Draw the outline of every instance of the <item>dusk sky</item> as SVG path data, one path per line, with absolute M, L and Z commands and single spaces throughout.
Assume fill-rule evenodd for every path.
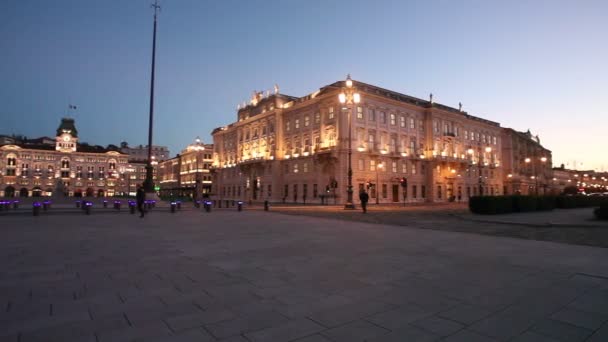
M 424 99 L 432 92 L 436 102 L 455 107 L 461 102 L 467 112 L 522 131 L 530 129 L 553 154 L 554 164 L 580 162 L 584 169 L 608 169 L 606 148 L 608 97 L 608 1 L 353 1 L 311 0 L 307 1 L 163 0 L 158 24 L 154 145 L 168 145 L 173 156 L 198 136 L 211 143 L 210 130 L 236 121 L 236 105 L 248 99 L 253 90 L 268 90 L 277 82 L 283 94 L 304 96 L 351 73 L 354 79 Z M 69 103 L 79 107 L 73 115 L 82 141 L 104 145 L 128 141 L 130 145 L 147 144 L 147 134 L 153 10 L 149 0 L 1 0 L 0 5 L 0 134 L 23 134 L 29 137 L 53 136 L 61 117 L 66 115 Z

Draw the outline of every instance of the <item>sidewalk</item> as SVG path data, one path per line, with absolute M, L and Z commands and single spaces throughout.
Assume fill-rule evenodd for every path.
M 469 213 L 463 214 L 453 214 L 453 216 L 466 220 L 477 222 L 489 223 L 510 224 L 538 227 L 571 227 L 608 228 L 608 221 L 596 220 L 593 213 L 594 208 L 579 208 L 577 209 L 556 209 L 552 211 L 546 211 L 519 213 L 492 215 L 481 215 Z

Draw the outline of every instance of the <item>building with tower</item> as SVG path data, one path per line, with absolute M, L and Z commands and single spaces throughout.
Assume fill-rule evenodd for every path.
M 80 143 L 78 132 L 73 118 L 62 118 L 56 133 L 54 144 L 49 143 L 49 138 L 27 140 L 6 144 L 0 146 L 0 197 L 59 196 L 91 196 L 102 197 L 111 196 L 126 193 L 128 156 L 117 148 L 108 148 Z

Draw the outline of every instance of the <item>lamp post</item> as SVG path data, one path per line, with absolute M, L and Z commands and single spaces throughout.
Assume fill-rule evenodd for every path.
M 538 174 L 536 166 L 536 158 L 534 158 L 534 163 L 532 163 L 533 171 L 533 175 L 530 177 L 535 180 L 535 195 L 538 195 Z M 546 157 L 542 157 L 539 159 L 543 166 L 543 177 L 544 175 L 544 166 L 547 160 L 547 158 Z M 525 160 L 524 160 L 526 164 L 530 164 L 533 160 L 529 157 L 526 157 Z
M 379 161 L 377 164 L 376 169 L 376 192 L 376 204 L 379 204 L 379 169 L 384 167 L 382 163 L 382 162 Z
M 345 82 L 345 86 L 339 95 L 339 102 L 343 105 L 347 105 L 342 109 L 347 109 L 348 119 L 348 173 L 347 196 L 347 200 L 343 209 L 355 209 L 353 201 L 352 176 L 352 122 L 351 118 L 352 114 L 352 105 L 360 103 L 360 95 L 353 86 L 353 82 L 349 73 Z

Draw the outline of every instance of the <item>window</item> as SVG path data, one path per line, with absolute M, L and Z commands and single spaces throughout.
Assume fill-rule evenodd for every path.
M 482 134 L 482 143 L 484 143 L 485 145 L 486 141 L 486 135 L 484 134 Z
M 457 138 L 459 135 L 459 128 L 457 125 L 454 129 L 454 133 Z
M 299 119 L 295 119 L 294 127 L 295 129 L 299 129 L 299 121 L 300 123 Z
M 386 199 L 387 197 L 387 184 L 382 184 L 382 198 Z
M 364 171 L 364 159 L 358 159 L 358 170 L 360 171 Z
M 412 185 L 412 198 L 416 199 L 417 197 L 417 187 L 416 185 Z
M 357 106 L 357 113 L 356 115 L 357 119 L 363 119 L 363 108 L 361 106 Z
M 397 139 L 395 137 L 391 137 L 390 144 L 391 153 L 392 152 L 397 152 Z
M 290 131 L 290 122 L 288 119 L 285 124 L 286 125 L 285 128 L 286 131 Z
M 64 178 L 69 178 L 70 174 L 70 172 L 68 171 L 61 171 L 61 177 Z
M 370 133 L 368 136 L 368 147 L 370 150 L 374 149 L 374 143 L 375 137 L 373 133 Z
M 415 119 L 413 118 L 409 118 L 409 128 L 411 129 L 415 129 Z
M 304 126 L 307 127 L 308 127 L 310 123 L 310 119 L 308 115 L 304 117 Z
M 434 133 L 439 133 L 439 122 L 437 121 L 433 121 L 433 129 Z
M 468 137 L 468 132 L 466 129 L 464 132 L 464 139 L 466 140 L 470 139 Z
M 294 173 L 298 173 L 298 165 L 299 164 L 295 163 L 293 165 L 293 171 Z
M 406 126 L 405 116 L 401 116 L 399 117 L 400 119 L 400 126 L 401 128 L 405 128 Z
M 370 160 L 370 171 L 375 171 L 376 169 L 376 164 L 375 160 Z
M 318 112 L 316 112 L 314 118 L 314 120 L 315 124 L 319 124 L 320 122 L 320 113 Z
M 375 110 L 373 109 L 369 109 L 368 112 L 369 121 L 376 121 L 376 119 Z
M 421 187 L 421 196 L 422 198 L 426 198 L 426 187 L 427 186 L 423 185 Z
M 16 174 L 16 170 L 14 169 L 6 169 L 6 176 L 15 176 Z
M 417 173 L 416 168 L 416 164 L 414 163 L 412 163 L 411 167 L 412 175 L 415 175 Z
M 402 161 L 402 172 L 403 174 L 407 174 L 407 161 L 403 160 L 405 161 Z
M 317 184 L 313 184 L 313 198 L 317 198 L 318 194 L 318 186 Z
M 384 111 L 380 111 L 379 113 L 380 123 L 385 124 L 386 124 L 386 113 Z
M 437 195 L 438 199 L 442 199 L 442 188 L 441 186 L 437 186 Z
M 303 172 L 307 173 L 308 171 L 308 163 L 304 162 L 306 163 L 303 163 Z
M 393 173 L 397 173 L 397 163 L 398 162 L 394 161 L 392 163 L 392 171 Z
M 70 166 L 69 160 L 65 160 L 65 159 L 61 161 L 61 168 L 64 169 L 69 168 Z
M 334 107 L 329 107 L 328 112 L 328 119 L 334 119 Z
M 497 138 L 495 135 L 493 138 L 493 144 L 496 145 L 497 145 Z
M 390 125 L 396 125 L 396 115 L 394 113 L 390 113 Z

